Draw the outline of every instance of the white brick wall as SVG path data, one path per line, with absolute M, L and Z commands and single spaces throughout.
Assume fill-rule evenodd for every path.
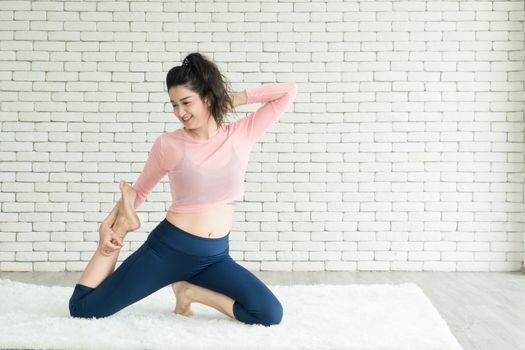
M 524 259 L 524 122 L 524 1 L 344 1 L 280 2 L 76 1 L 0 1 L 0 271 L 83 271 L 97 244 L 98 226 L 120 196 L 118 180 L 136 181 L 155 136 L 182 126 L 174 120 L 164 84 L 166 72 L 189 52 L 200 51 L 214 59 L 238 92 L 246 86 L 289 80 L 297 81 L 299 92 L 293 106 L 254 147 L 246 178 L 245 203 L 240 204 L 231 236 L 230 255 L 251 270 L 338 271 L 357 270 L 396 271 L 519 271 Z M 165 215 L 170 198 L 166 177 L 154 190 L 138 211 L 143 223 L 141 231 L 129 234 L 118 264 L 141 245 L 149 232 Z M 238 119 L 258 106 L 242 106 L 229 120 Z

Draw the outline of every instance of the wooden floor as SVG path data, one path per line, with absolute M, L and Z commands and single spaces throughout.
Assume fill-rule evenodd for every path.
M 259 272 L 252 272 L 266 283 L 272 285 L 315 284 L 372 284 L 383 283 L 396 284 L 408 282 L 416 283 L 427 295 L 448 325 L 454 335 L 465 350 L 476 349 L 504 350 L 525 349 L 525 274 L 518 272 Z M 74 286 L 80 278 L 80 272 L 0 272 L 0 278 L 42 285 Z

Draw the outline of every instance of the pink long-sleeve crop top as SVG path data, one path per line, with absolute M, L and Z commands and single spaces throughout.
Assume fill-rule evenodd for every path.
M 172 199 L 172 203 L 168 210 L 181 213 L 201 212 L 213 206 L 230 202 L 237 199 L 241 199 L 244 194 L 244 185 L 245 173 L 251 150 L 256 141 L 271 127 L 286 110 L 293 101 L 297 93 L 296 82 L 266 84 L 256 87 L 246 88 L 247 104 L 258 102 L 266 103 L 244 118 L 228 124 L 223 124 L 216 135 L 207 140 L 198 140 L 189 135 L 184 128 L 160 134 L 154 142 L 142 172 L 132 187 L 136 190 L 135 210 L 141 205 L 152 190 L 166 174 L 168 174 Z

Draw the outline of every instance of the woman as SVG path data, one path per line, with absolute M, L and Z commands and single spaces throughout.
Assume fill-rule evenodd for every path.
M 106 317 L 142 299 L 171 283 L 177 301 L 175 313 L 191 317 L 190 303 L 197 302 L 211 306 L 232 318 L 248 324 L 260 324 L 268 326 L 280 323 L 283 313 L 282 305 L 266 285 L 249 271 L 230 258 L 228 240 L 235 210 L 234 200 L 242 198 L 244 191 L 244 177 L 251 150 L 254 144 L 277 120 L 294 100 L 297 90 L 295 82 L 267 84 L 229 95 L 227 91 L 228 84 L 214 63 L 198 53 L 190 53 L 181 66 L 174 67 L 167 73 L 166 84 L 175 115 L 185 127 L 159 135 L 154 142 L 143 170 L 133 187 L 121 181 L 122 197 L 99 228 L 100 241 L 97 249 L 76 286 L 69 302 L 70 314 L 74 317 Z M 140 223 L 135 211 L 151 191 L 167 173 L 173 201 L 163 221 L 158 224 L 141 247 L 122 262 L 118 269 L 114 270 L 119 252 L 126 234 L 139 228 Z M 266 103 L 246 117 L 224 126 L 223 118 L 230 108 L 256 102 Z

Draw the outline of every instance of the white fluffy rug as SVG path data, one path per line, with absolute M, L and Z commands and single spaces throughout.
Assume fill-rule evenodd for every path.
M 268 285 L 283 305 L 284 313 L 281 323 L 270 327 L 243 324 L 203 304 L 192 304 L 193 317 L 186 317 L 172 313 L 176 302 L 170 285 L 109 317 L 98 319 L 82 319 L 69 317 L 68 302 L 74 287 L 50 287 L 17 282 L 8 280 L 0 280 L 0 348 L 77 349 L 287 349 L 440 349 L 453 350 L 461 347 L 438 312 L 417 285 L 410 283 L 395 285 L 384 284 L 362 285 L 300 285 L 288 286 Z

